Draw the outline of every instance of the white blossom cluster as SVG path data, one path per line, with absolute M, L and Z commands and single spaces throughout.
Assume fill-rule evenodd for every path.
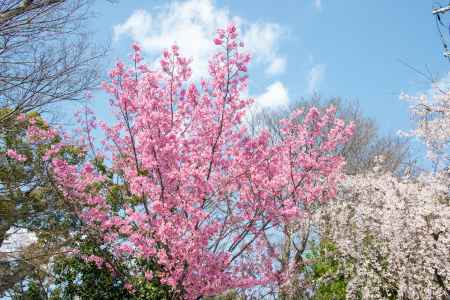
M 429 157 L 435 165 L 432 171 L 423 173 L 416 177 L 400 177 L 378 167 L 366 173 L 347 177 L 342 186 L 337 200 L 333 201 L 322 208 L 317 216 L 322 239 L 328 239 L 336 245 L 343 270 L 350 279 L 347 288 L 347 298 L 355 299 L 450 299 L 450 176 L 449 172 L 450 152 L 450 91 L 445 91 L 436 86 L 430 94 L 413 97 L 402 94 L 402 98 L 412 103 L 411 111 L 416 120 L 416 128 L 409 134 L 424 142 L 427 146 Z
M 450 158 L 450 90 L 443 90 L 436 84 L 432 89 L 430 93 L 417 96 L 411 96 L 402 94 L 401 98 L 411 103 L 411 112 L 416 121 L 416 129 L 409 133 L 418 138 L 424 142 L 428 149 L 428 157 L 434 162 L 437 169 L 449 166 Z
M 378 170 L 368 174 L 348 177 L 338 200 L 331 203 L 320 213 L 320 227 L 323 232 L 322 238 L 329 238 L 335 243 L 343 263 L 342 265 L 348 266 L 351 279 L 348 286 L 348 298 L 379 299 L 393 298 L 398 299 L 440 299 L 450 291 L 450 210 L 448 192 L 448 176 L 440 174 L 424 176 L 415 179 L 399 178 L 389 173 Z

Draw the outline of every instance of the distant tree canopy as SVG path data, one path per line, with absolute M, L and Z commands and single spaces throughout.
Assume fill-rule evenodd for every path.
M 94 47 L 85 24 L 91 15 L 90 5 L 93 1 L 85 0 L 2 0 L 0 4 L 0 108 L 10 108 L 9 112 L 1 115 L 0 123 L 18 114 L 36 110 L 48 109 L 47 105 L 57 102 L 82 99 L 85 92 L 98 84 L 99 60 L 104 53 L 98 46 Z
M 56 134 L 49 139 L 30 143 L 28 138 L 30 133 L 29 128 L 32 123 L 33 130 L 48 130 L 49 126 L 38 113 L 32 112 L 25 115 L 19 120 L 10 118 L 8 122 L 4 121 L 0 129 L 0 247 L 13 237 L 16 231 L 21 231 L 32 235 L 37 239 L 30 245 L 17 249 L 12 248 L 9 252 L 0 252 L 0 296 L 8 290 L 17 288 L 16 284 L 30 277 L 37 276 L 42 279 L 47 276 L 41 267 L 46 265 L 50 258 L 61 251 L 71 238 L 69 232 L 79 225 L 71 203 L 67 202 L 55 184 L 49 170 L 51 167 L 49 162 L 44 159 L 45 153 L 61 140 Z M 66 147 L 60 150 L 62 155 L 72 163 L 79 163 L 85 154 L 76 147 Z M 1 109 L 0 117 L 11 112 L 7 109 Z
M 278 125 L 279 120 L 286 117 L 290 111 L 301 108 L 306 110 L 311 107 L 317 107 L 323 111 L 331 105 L 336 107 L 338 117 L 346 121 L 354 122 L 355 126 L 355 130 L 351 139 L 342 147 L 338 149 L 339 154 L 345 158 L 346 162 L 345 170 L 347 174 L 355 174 L 365 172 L 371 169 L 375 165 L 377 156 L 384 156 L 383 163 L 390 171 L 397 172 L 404 172 L 407 168 L 414 168 L 410 139 L 400 137 L 395 134 L 385 134 L 381 133 L 376 121 L 364 115 L 363 111 L 357 101 L 346 101 L 339 98 L 331 98 L 327 100 L 323 100 L 318 96 L 312 96 L 311 98 L 299 100 L 288 105 L 288 107 L 275 110 L 267 109 L 257 111 L 257 113 L 252 115 L 250 122 L 254 129 L 263 128 L 268 128 L 271 132 L 274 139 L 278 138 L 280 134 L 280 129 Z
M 73 208 L 54 186 L 49 170 L 49 163 L 43 159 L 43 154 L 61 139 L 58 135 L 51 139 L 35 143 L 27 139 L 30 122 L 37 128 L 45 130 L 50 128 L 41 113 L 52 112 L 50 104 L 63 101 L 77 101 L 83 99 L 85 92 L 97 86 L 99 81 L 100 61 L 105 51 L 92 43 L 86 24 L 92 15 L 90 0 L 1 0 L 0 5 L 0 246 L 11 251 L 0 253 L 0 295 L 17 296 L 36 285 L 30 284 L 30 280 L 39 285 L 39 291 L 43 292 L 42 285 L 48 277 L 45 270 L 49 258 L 62 251 L 70 239 L 69 230 L 73 231 L 79 224 L 73 214 Z M 33 236 L 33 244 L 19 250 L 5 245 L 18 231 Z M 83 153 L 76 147 L 62 149 L 64 155 L 74 163 L 83 157 Z

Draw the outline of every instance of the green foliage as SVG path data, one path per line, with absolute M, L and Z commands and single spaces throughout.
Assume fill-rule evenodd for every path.
M 156 277 L 149 282 L 143 277 L 134 277 L 130 279 L 127 277 L 128 271 L 126 262 L 113 261 L 113 256 L 105 252 L 94 240 L 82 239 L 78 239 L 77 250 L 80 251 L 79 255 L 60 256 L 56 261 L 53 272 L 56 279 L 55 283 L 56 287 L 51 294 L 52 299 L 72 299 L 76 298 L 84 300 L 93 299 L 147 299 L 151 300 L 164 299 L 170 299 L 170 291 L 168 287 L 162 285 Z M 105 263 L 112 265 L 110 270 L 104 265 L 100 268 L 93 262 L 89 262 L 81 258 L 81 256 L 87 257 L 93 255 L 104 258 Z M 126 283 L 129 283 L 134 287 L 132 292 L 126 289 Z
M 94 263 L 86 261 L 77 256 L 69 256 L 64 252 L 68 247 L 77 248 L 84 256 L 95 255 L 108 258 L 108 254 L 101 251 L 101 241 L 87 240 L 86 233 L 80 232 L 81 221 L 77 217 L 75 203 L 66 200 L 53 179 L 48 161 L 44 159 L 45 152 L 61 140 L 58 136 L 49 141 L 30 142 L 27 136 L 27 129 L 32 122 L 39 129 L 46 130 L 50 127 L 37 112 L 29 113 L 20 121 L 15 118 L 9 118 L 0 124 L 0 184 L 2 188 L 0 195 L 0 246 L 7 237 L 7 231 L 12 228 L 20 227 L 36 234 L 38 239 L 16 262 L 0 261 L 0 297 L 6 293 L 13 299 L 72 299 L 76 296 L 82 299 L 164 299 L 168 293 L 156 279 L 150 283 L 139 278 L 130 283 L 136 288 L 133 294 L 123 287 L 127 280 L 119 274 L 126 274 L 126 266 L 117 261 L 112 263 L 116 271 L 117 275 L 104 268 L 98 268 Z M 66 145 L 57 154 L 71 164 L 76 165 L 86 159 L 85 150 L 73 145 Z M 113 184 L 110 176 L 110 201 L 119 208 L 126 199 L 126 185 Z M 109 177 L 108 169 L 102 160 L 95 158 L 94 165 L 99 171 Z M 18 161 L 5 155 L 8 148 L 26 157 L 26 161 Z M 48 269 L 49 259 L 56 257 L 52 270 Z M 0 116 L 12 112 L 7 109 L 1 109 Z M 44 273 L 41 267 L 54 274 Z M 93 190 L 100 188 L 92 185 Z
M 59 261 L 55 265 L 55 274 L 58 278 L 56 282 L 57 287 L 52 294 L 52 298 L 63 299 L 73 299 L 78 296 L 81 299 L 132 299 L 132 297 L 124 287 L 124 282 L 118 278 L 114 277 L 107 269 L 99 269 L 94 263 L 85 261 L 77 257 L 61 257 Z
M 1 116 L 9 115 L 13 112 L 9 109 L 0 109 L 0 159 L 0 247 L 8 237 L 8 231 L 19 227 L 35 234 L 37 238 L 37 242 L 30 246 L 21 254 L 16 256 L 14 261 L 8 260 L 0 261 L 0 297 L 8 292 L 10 297 L 20 299 L 36 299 L 36 290 L 43 290 L 40 281 L 45 276 L 40 269 L 40 265 L 45 265 L 53 254 L 57 252 L 64 246 L 69 235 L 69 229 L 73 230 L 78 223 L 71 204 L 66 201 L 58 189 L 49 171 L 49 162 L 44 159 L 45 152 L 61 140 L 58 136 L 46 141 L 30 142 L 27 136 L 27 130 L 32 122 L 37 129 L 46 130 L 50 127 L 37 112 L 29 113 L 19 120 L 14 117 L 3 119 Z M 60 155 L 75 164 L 84 159 L 84 155 L 78 147 L 69 146 L 60 150 Z M 26 161 L 18 161 L 6 155 L 7 150 L 12 150 L 25 157 Z
M 0 215 L 5 221 L 0 223 L 0 237 L 4 236 L 5 232 L 12 226 L 20 226 L 36 233 L 46 235 L 50 231 L 69 221 L 66 206 L 49 173 L 49 163 L 42 159 L 48 149 L 59 141 L 59 136 L 48 142 L 30 144 L 26 137 L 26 130 L 32 120 L 39 129 L 48 129 L 48 126 L 37 113 L 29 113 L 24 121 L 10 119 L 8 123 L 2 123 L 0 129 L 0 183 L 3 188 L 0 194 Z M 79 148 L 71 146 L 61 150 L 61 155 L 74 164 L 78 163 L 84 158 Z M 8 157 L 4 154 L 10 149 L 17 153 L 25 156 L 26 160 L 22 162 Z M 5 113 L 3 108 L 0 114 Z
M 336 258 L 337 252 L 335 245 L 328 241 L 321 241 L 321 242 L 313 246 L 311 252 L 307 254 L 307 258 L 314 262 L 309 268 L 309 279 L 315 287 L 312 299 L 317 300 L 327 300 L 329 299 L 338 300 L 346 298 L 346 289 L 349 278 L 345 275 L 342 263 Z

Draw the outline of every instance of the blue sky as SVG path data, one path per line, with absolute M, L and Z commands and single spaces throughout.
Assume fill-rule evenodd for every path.
M 398 99 L 401 91 L 413 94 L 430 89 L 430 82 L 400 62 L 400 60 L 422 71 L 428 70 L 438 78 L 447 76 L 449 63 L 442 57 L 442 47 L 431 11 L 433 2 L 425 0 L 403 1 L 384 0 L 372 1 L 350 0 L 342 1 L 320 0 L 260 1 L 253 0 L 245 1 L 193 0 L 181 1 L 121 0 L 116 4 L 111 4 L 106 1 L 97 1 L 95 5 L 97 16 L 91 25 L 98 41 L 111 41 L 112 50 L 108 60 L 111 64 L 118 58 L 126 59 L 132 41 L 137 40 L 143 45 L 146 57 L 150 62 L 156 60 L 162 48 L 168 47 L 175 41 L 186 54 L 194 59 L 194 76 L 202 77 L 205 73 L 205 58 L 212 50 L 211 36 L 216 27 L 232 20 L 241 25 L 242 34 L 253 57 L 250 73 L 249 95 L 256 98 L 261 105 L 274 107 L 310 95 L 315 91 L 325 98 L 338 96 L 345 99 L 359 100 L 365 114 L 377 120 L 383 132 L 394 132 L 411 128 L 407 104 Z

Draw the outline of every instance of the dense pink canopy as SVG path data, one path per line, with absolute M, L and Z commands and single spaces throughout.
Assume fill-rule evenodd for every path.
M 110 166 L 115 182 L 127 186 L 130 201 L 114 208 L 107 196 L 110 178 L 99 174 L 93 165 L 86 163 L 80 167 L 70 165 L 64 160 L 54 158 L 54 170 L 67 196 L 81 203 L 84 208 L 80 214 L 87 227 L 100 233 L 105 247 L 117 258 L 135 268 L 134 276 L 144 276 L 148 281 L 155 275 L 185 298 L 194 299 L 202 295 L 215 295 L 232 288 L 268 287 L 282 284 L 292 271 L 288 268 L 281 269 L 274 259 L 278 253 L 271 245 L 282 233 L 283 225 L 301 217 L 303 205 L 317 201 L 325 201 L 336 194 L 336 183 L 341 177 L 342 158 L 336 155 L 336 148 L 348 141 L 353 127 L 336 118 L 333 107 L 321 114 L 315 107 L 306 112 L 296 111 L 288 118 L 280 122 L 282 138 L 275 142 L 266 130 L 250 133 L 245 121 L 246 115 L 252 108 L 252 100 L 243 98 L 241 94 L 247 87 L 247 69 L 250 57 L 241 51 L 243 44 L 239 42 L 236 26 L 231 25 L 225 30 L 218 30 L 214 42 L 219 51 L 209 61 L 209 77 L 197 82 L 190 82 L 190 60 L 183 57 L 176 46 L 164 52 L 158 70 L 153 69 L 142 61 L 140 46 L 134 45 L 131 68 L 119 62 L 110 73 L 111 80 L 103 85 L 110 96 L 118 120 L 111 126 L 101 124 L 106 136 L 102 150 L 96 150 L 97 157 L 104 157 Z M 86 110 L 84 122 L 84 143 L 94 149 L 92 130 L 96 123 Z M 138 266 L 135 261 L 155 259 L 162 269 L 158 272 Z M 113 268 L 99 258 L 89 257 L 99 265 Z

